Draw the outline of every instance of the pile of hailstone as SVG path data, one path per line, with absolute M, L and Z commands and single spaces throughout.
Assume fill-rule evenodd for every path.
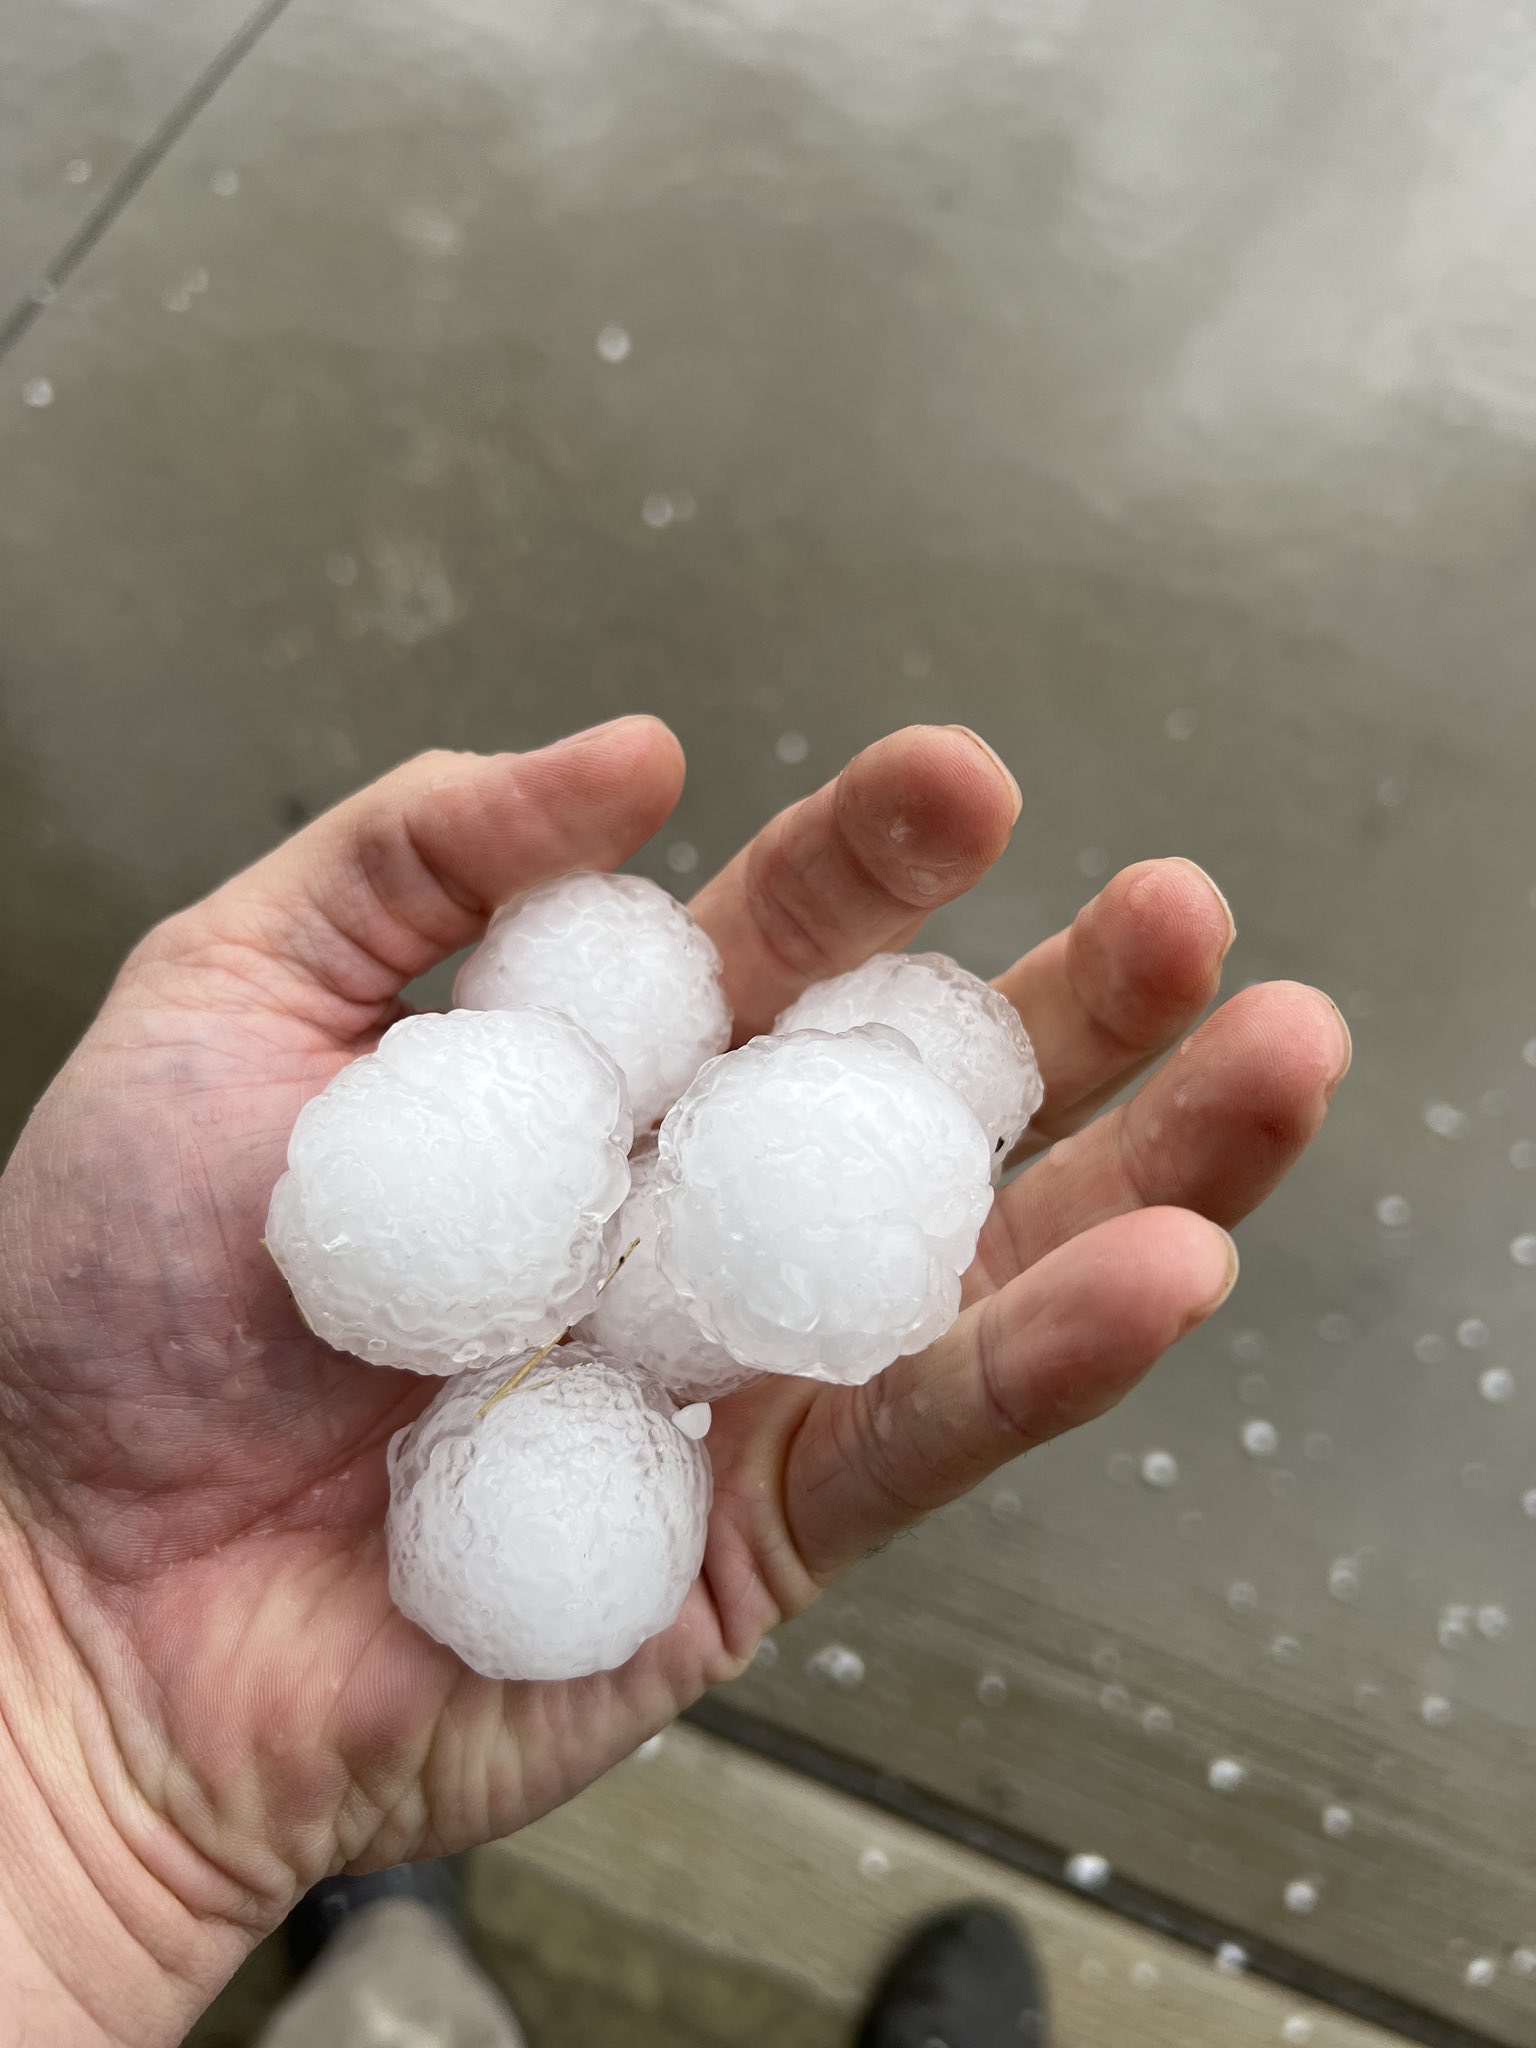
M 711 1490 L 707 1405 L 774 1373 L 855 1386 L 940 1336 L 952 1323 L 1001 1164 L 1042 1099 L 1029 1040 L 1007 1000 L 942 955 L 886 955 L 810 989 L 762 1036 L 734 1051 L 718 951 L 664 890 L 638 878 L 581 872 L 535 889 L 500 910 L 458 978 L 453 1011 L 405 1018 L 301 1111 L 271 1204 L 266 1241 L 312 1331 L 368 1361 L 442 1377 L 442 1389 L 390 1446 L 389 1585 L 399 1610 L 489 1678 L 555 1680 L 615 1668 L 675 1619 L 701 1568 Z

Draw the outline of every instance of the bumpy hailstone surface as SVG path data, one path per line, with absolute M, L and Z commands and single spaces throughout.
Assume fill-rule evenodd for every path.
M 942 1334 L 959 1311 L 960 1283 L 992 1199 L 990 1147 L 980 1125 L 956 1093 L 925 1066 L 902 1035 L 876 1025 L 837 1036 L 811 1031 L 761 1038 L 708 1064 L 663 1124 L 659 1142 L 660 1263 L 705 1333 L 739 1359 L 768 1369 L 854 1385 Z
M 480 1419 L 479 1411 L 509 1378 L 506 1365 L 468 1372 L 447 1383 L 416 1422 L 393 1438 L 389 1454 L 391 1498 L 387 1521 L 391 1595 L 401 1611 L 485 1677 L 501 1679 L 566 1679 L 615 1668 L 674 1620 L 701 1567 L 711 1490 L 707 1451 L 676 1426 L 672 1400 L 647 1376 L 573 1341 Z
M 1005 1157 L 1043 1101 L 1043 1085 L 1030 1039 L 1011 1003 L 995 989 L 941 953 L 879 955 L 847 973 L 812 986 L 776 1021 L 776 1033 L 811 1028 L 839 1033 L 862 1024 L 883 1024 L 906 1034 L 930 1069 L 962 1096 L 986 1132 L 996 1158 Z
M 531 1010 L 413 1016 L 391 1027 L 374 1054 L 355 1061 L 301 1111 L 290 1140 L 287 1170 L 273 1191 L 266 1241 L 311 1328 L 331 1344 L 379 1363 L 444 1374 L 552 1340 L 590 1308 L 617 1254 L 615 1216 L 627 1191 L 631 1121 L 621 1076 L 609 1055 L 569 1017 Z
M 639 1144 L 631 1158 L 631 1190 L 617 1218 L 619 1251 L 633 1243 L 636 1247 L 620 1270 L 604 1288 L 595 1308 L 577 1332 L 598 1348 L 642 1367 L 680 1400 L 713 1402 L 746 1385 L 757 1375 L 706 1336 L 659 1265 L 656 1190 L 659 1162 L 654 1140 Z
M 535 1004 L 570 1014 L 609 1050 L 626 1077 L 636 1128 L 644 1131 L 667 1111 L 706 1059 L 724 1050 L 732 1028 L 717 949 L 680 904 L 656 884 L 642 878 L 584 871 L 563 876 L 515 899 L 497 912 L 480 946 L 461 970 L 455 986 L 455 1003 L 478 1011 Z

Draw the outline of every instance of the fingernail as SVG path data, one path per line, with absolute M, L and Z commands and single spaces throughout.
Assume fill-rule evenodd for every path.
M 1231 1294 L 1238 1280 L 1240 1269 L 1240 1260 L 1236 1245 L 1230 1234 L 1222 1232 L 1226 1239 L 1227 1263 L 1224 1278 L 1219 1291 L 1210 1304 L 1207 1314 L 1212 1313 L 1224 1304 Z
M 1353 1052 L 1352 1034 L 1340 1008 L 1330 996 L 1329 1002 L 1337 1021 L 1340 1043 L 1340 1052 L 1338 1064 L 1326 1092 L 1327 1098 L 1330 1102 L 1334 1094 L 1347 1075 L 1352 1064 Z
M 1012 793 L 1012 815 L 1015 823 L 1021 813 L 1023 805 L 1022 792 L 1016 779 L 996 750 L 974 730 L 962 724 L 949 724 L 945 729 L 962 735 L 982 752 L 1006 780 Z

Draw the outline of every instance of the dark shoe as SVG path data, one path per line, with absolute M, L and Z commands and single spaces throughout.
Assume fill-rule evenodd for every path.
M 986 1905 L 969 1905 L 947 1911 L 911 1934 L 890 1965 L 870 2007 L 858 2039 L 858 2048 L 1047 2048 L 1044 1980 L 1021 1930 L 1006 1915 Z
M 461 1937 L 466 1933 L 462 1859 L 456 1857 L 404 1865 L 357 1877 L 344 1876 L 322 1880 L 294 1907 L 285 1924 L 285 1938 L 293 1971 L 298 1974 L 309 1968 L 335 1934 L 368 1908 L 385 1900 L 408 1899 L 428 1907 Z

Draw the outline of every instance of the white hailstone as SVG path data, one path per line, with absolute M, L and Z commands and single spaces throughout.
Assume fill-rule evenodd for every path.
M 591 1307 L 616 1254 L 614 1217 L 628 1188 L 631 1123 L 622 1078 L 609 1055 L 569 1017 L 531 1010 L 411 1016 L 389 1029 L 375 1053 L 346 1066 L 300 1113 L 289 1142 L 287 1171 L 273 1190 L 265 1241 L 312 1330 L 328 1342 L 374 1362 L 443 1374 L 553 1340 Z
M 717 949 L 680 903 L 658 885 L 639 877 L 577 870 L 530 890 L 496 912 L 481 944 L 457 975 L 455 1004 L 474 1010 L 512 1009 L 535 1004 L 573 1017 L 611 1054 L 625 1076 L 636 1128 L 646 1130 L 668 1110 L 705 1061 L 729 1044 L 731 1025 Z
M 616 1218 L 619 1250 L 635 1245 L 623 1266 L 605 1286 L 595 1306 L 576 1334 L 646 1370 L 680 1400 L 702 1402 L 723 1398 L 759 1376 L 706 1336 L 657 1261 L 658 1231 L 656 1191 L 659 1158 L 653 1141 L 642 1141 L 631 1156 L 631 1190 Z
M 1174 1486 L 1179 1479 L 1179 1468 L 1176 1460 L 1172 1454 L 1161 1450 L 1151 1450 L 1142 1457 L 1140 1468 L 1141 1476 L 1145 1484 L 1156 1489 L 1165 1490 Z
M 1232 1976 L 1240 1975 L 1247 1969 L 1249 1959 L 1247 1952 L 1236 1942 L 1223 1942 L 1216 1951 L 1214 1958 L 1215 1966 L 1223 1975 Z
M 1296 1879 L 1287 1884 L 1284 1890 L 1283 1899 L 1286 1910 L 1299 1915 L 1311 1914 L 1318 1904 L 1319 1894 L 1317 1886 L 1308 1879 Z
M 1078 1852 L 1069 1857 L 1065 1866 L 1065 1874 L 1069 1883 L 1082 1890 L 1099 1891 L 1106 1887 L 1112 1875 L 1112 1868 L 1107 1858 L 1094 1852 Z
M 701 1567 L 711 1491 L 708 1454 L 676 1426 L 671 1399 L 645 1375 L 574 1342 L 536 1369 L 529 1380 L 480 1414 L 510 1376 L 502 1363 L 448 1381 L 416 1422 L 393 1437 L 389 1453 L 391 1498 L 387 1521 L 391 1597 L 400 1611 L 489 1679 L 559 1680 L 615 1669 L 675 1619 Z
M 840 1384 L 863 1384 L 899 1356 L 920 1350 L 948 1329 L 959 1311 L 961 1275 L 969 1265 L 993 1196 L 987 1138 L 961 1099 L 917 1058 L 909 1040 L 880 1026 L 834 1035 L 811 1031 L 762 1038 L 707 1065 L 661 1126 L 657 1190 L 661 1266 L 706 1334 L 743 1363 Z
M 1354 1816 L 1349 1808 L 1337 1803 L 1328 1805 L 1322 1810 L 1321 1821 L 1322 1832 L 1332 1839 L 1343 1839 L 1351 1833 L 1354 1827 Z
M 1223 1757 L 1215 1759 L 1210 1765 L 1207 1774 L 1208 1782 L 1212 1790 L 1224 1793 L 1234 1792 L 1242 1788 L 1246 1782 L 1248 1774 L 1246 1768 L 1235 1759 Z
M 866 1673 L 865 1661 L 858 1652 L 843 1644 L 834 1642 L 823 1646 L 806 1661 L 805 1672 L 814 1682 L 840 1690 L 855 1690 L 862 1684 Z
M 943 954 L 879 954 L 856 969 L 812 986 L 776 1020 L 775 1034 L 811 1029 L 842 1033 L 859 1025 L 883 1024 L 909 1037 L 925 1063 L 965 1101 L 985 1131 L 996 1159 L 1003 1160 L 1043 1101 L 1043 1086 L 1031 1042 L 1012 1004 L 996 990 Z

